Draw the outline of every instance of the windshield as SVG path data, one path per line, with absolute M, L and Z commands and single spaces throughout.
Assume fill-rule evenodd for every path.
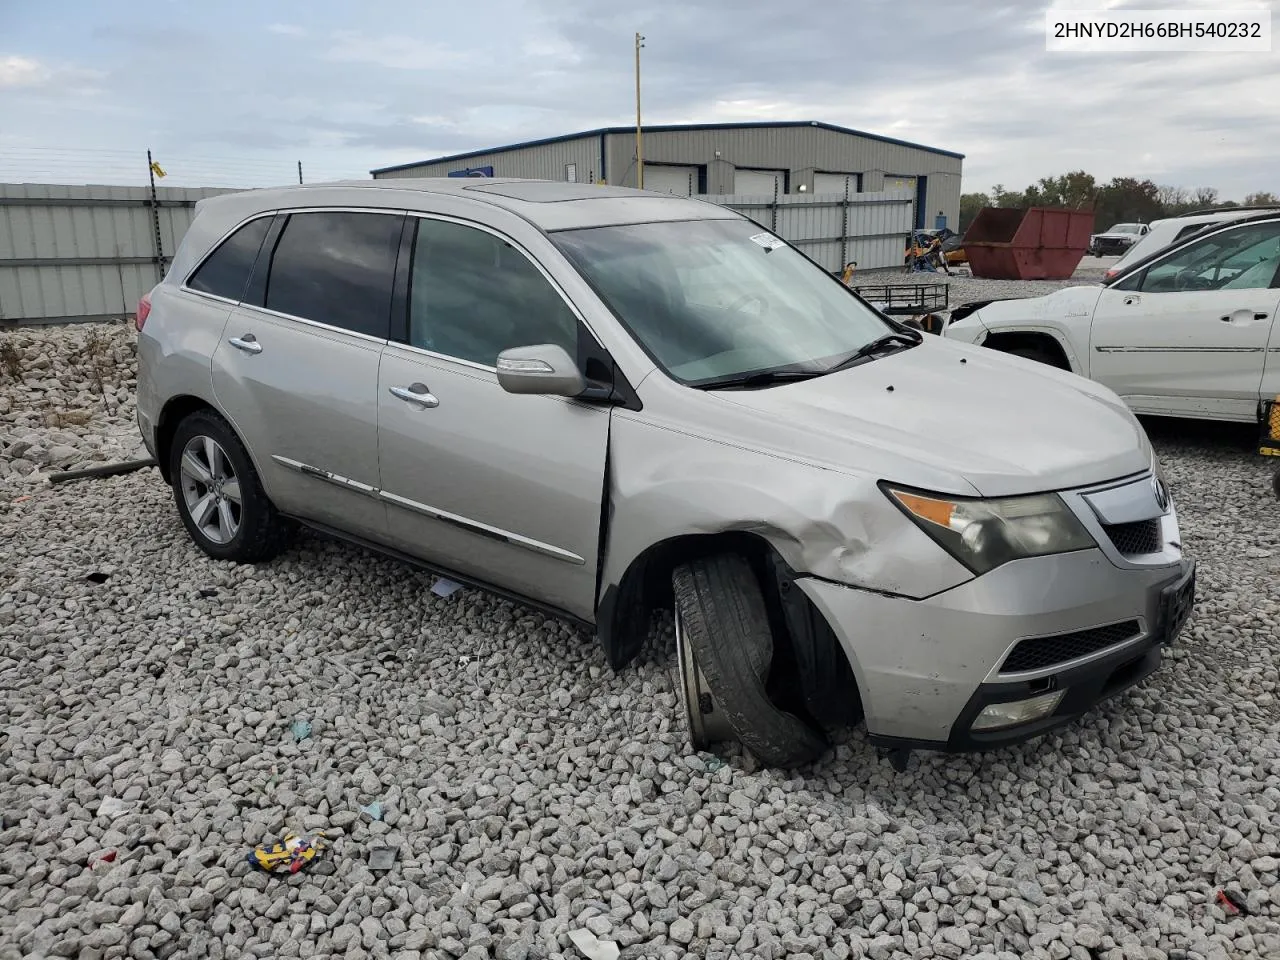
M 649 355 L 672 377 L 691 386 L 723 378 L 777 370 L 820 371 L 894 329 L 832 276 L 756 224 L 737 219 L 680 221 L 569 230 L 551 234 L 557 245 L 592 284 Z
M 1140 224 L 1124 223 L 1113 226 L 1109 232 L 1115 233 L 1137 234 L 1140 230 Z

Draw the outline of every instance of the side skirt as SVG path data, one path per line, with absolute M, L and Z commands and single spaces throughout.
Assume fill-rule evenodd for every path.
M 482 580 L 461 574 L 441 565 L 427 562 L 410 554 L 365 539 L 312 520 L 290 517 L 294 521 L 324 536 L 362 548 L 419 569 L 434 573 L 451 580 L 486 592 L 507 600 L 527 606 L 567 622 L 592 634 L 595 630 L 594 624 L 544 602 L 501 588 Z

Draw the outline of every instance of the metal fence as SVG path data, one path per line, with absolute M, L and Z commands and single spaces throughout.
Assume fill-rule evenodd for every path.
M 856 261 L 860 270 L 902 266 L 906 244 L 916 217 L 914 192 L 896 190 L 891 191 L 838 194 L 776 194 L 772 196 L 718 195 L 699 197 L 729 207 L 769 228 L 779 236 L 794 244 L 829 271 L 838 273 L 849 261 Z
M 197 199 L 235 191 L 221 188 L 138 187 L 130 186 L 76 186 L 52 184 L 0 184 L 0 326 L 112 319 L 132 315 L 141 295 L 161 279 L 192 219 Z M 700 198 L 736 209 L 801 248 L 829 271 L 838 272 L 852 259 L 864 270 L 901 265 L 905 243 L 915 218 L 914 197 L 908 190 L 842 195 L 781 194 L 773 196 L 721 195 Z
M 140 296 L 161 279 L 192 219 L 197 199 L 233 191 L 228 189 L 159 187 L 154 193 L 147 187 L 58 185 L 54 184 L 0 184 L 0 326 L 112 319 L 132 315 Z

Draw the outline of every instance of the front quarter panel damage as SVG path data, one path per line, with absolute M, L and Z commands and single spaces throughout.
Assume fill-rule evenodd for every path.
M 688 535 L 746 532 L 767 540 L 793 571 L 871 591 L 919 598 L 943 591 L 972 578 L 971 572 L 947 554 L 902 514 L 877 485 L 877 477 L 833 470 L 684 433 L 634 417 L 615 415 L 611 445 L 610 518 L 601 591 L 618 584 L 633 561 L 652 545 Z

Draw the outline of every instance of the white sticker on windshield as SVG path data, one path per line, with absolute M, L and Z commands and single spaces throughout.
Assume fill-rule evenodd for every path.
M 768 233 L 760 233 L 750 237 L 751 241 L 756 243 L 767 250 L 771 250 L 780 247 L 784 245 L 784 241 Z

